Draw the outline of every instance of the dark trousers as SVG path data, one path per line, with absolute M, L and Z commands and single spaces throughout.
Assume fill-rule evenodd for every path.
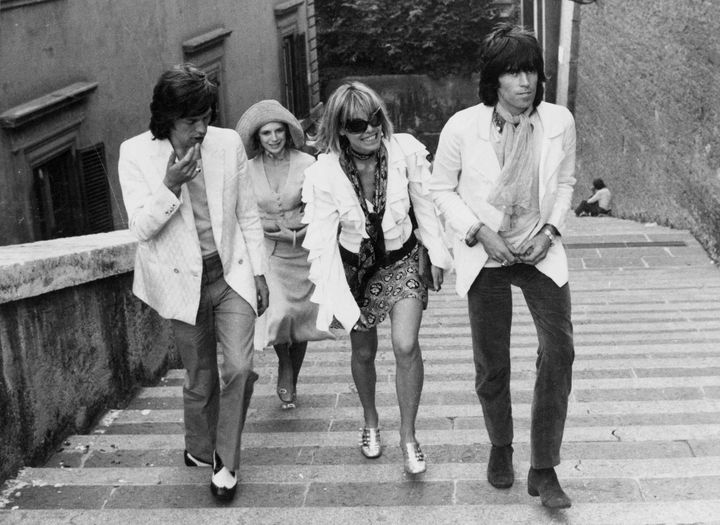
M 511 285 L 518 286 L 522 291 L 535 325 L 539 343 L 536 362 L 536 377 L 531 412 L 531 466 L 535 468 L 550 468 L 560 463 L 560 451 L 571 388 L 572 365 L 574 358 L 573 331 L 571 320 L 571 305 L 569 284 L 559 287 L 533 265 L 516 264 L 501 268 L 483 268 L 468 292 L 469 313 L 476 375 L 475 388 L 483 410 L 485 423 L 491 443 L 498 446 L 510 445 L 513 440 L 513 427 L 510 388 L 511 363 L 510 358 L 510 337 L 512 317 L 512 298 Z
M 183 390 L 186 449 L 193 455 L 204 460 L 212 460 L 212 452 L 216 449 L 225 466 L 232 470 L 238 470 L 240 459 L 241 435 L 257 375 L 253 370 L 253 344 L 255 313 L 251 306 L 224 281 L 221 260 L 217 256 L 204 261 L 200 303 L 195 326 L 176 320 L 171 321 L 174 336 L 186 373 Z M 218 349 L 223 357 L 218 364 Z
M 581 202 L 575 210 L 576 217 L 584 213 L 592 216 L 605 215 L 611 215 L 611 210 L 600 207 L 597 202 L 589 203 L 585 200 L 582 200 Z

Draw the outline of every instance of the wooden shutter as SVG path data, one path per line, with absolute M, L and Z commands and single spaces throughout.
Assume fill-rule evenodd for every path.
M 307 71 L 308 67 L 307 60 L 307 49 L 304 33 L 294 34 L 294 57 L 295 61 L 293 69 L 294 76 L 293 80 L 294 96 L 294 112 L 296 117 L 300 119 L 309 116 L 309 105 L 308 84 Z
M 86 234 L 112 231 L 114 229 L 107 170 L 106 171 L 105 148 L 102 142 L 87 148 L 78 150 L 78 157 L 81 174 L 86 214 Z

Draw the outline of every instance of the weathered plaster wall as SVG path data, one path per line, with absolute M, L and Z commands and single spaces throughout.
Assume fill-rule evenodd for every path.
M 690 229 L 716 260 L 720 255 L 720 38 L 720 2 L 713 0 L 604 0 L 581 8 L 576 115 L 578 135 L 578 177 L 576 200 L 586 196 L 592 179 L 601 176 L 614 193 L 614 212 L 622 217 L 665 224 Z
M 167 323 L 132 295 L 132 264 L 135 244 L 124 231 L 107 234 L 75 238 L 78 246 L 75 258 L 77 271 L 73 271 L 70 239 L 0 248 L 0 369 L 0 481 L 10 475 L 20 466 L 42 458 L 63 436 L 73 432 L 83 432 L 101 411 L 120 402 L 138 385 L 153 380 L 170 365 L 178 364 Z M 34 246 L 37 257 L 33 259 L 29 248 Z
M 117 177 L 118 147 L 123 140 L 147 129 L 152 88 L 161 72 L 172 65 L 183 61 L 182 42 L 218 27 L 233 31 L 224 42 L 226 119 L 225 126 L 233 128 L 241 115 L 252 103 L 265 98 L 282 98 L 280 54 L 274 8 L 281 0 L 209 0 L 200 2 L 193 0 L 158 0 L 138 2 L 134 0 L 64 0 L 47 2 L 2 11 L 0 25 L 0 112 L 78 81 L 98 82 L 98 89 L 88 97 L 85 121 L 80 129 L 79 146 L 83 148 L 101 141 L 106 145 L 108 175 L 113 193 L 113 208 L 115 227 L 122 230 L 127 224 Z M 28 194 L 32 189 L 25 174 L 16 172 L 7 131 L 0 131 L 0 245 L 31 241 L 32 229 L 25 219 Z

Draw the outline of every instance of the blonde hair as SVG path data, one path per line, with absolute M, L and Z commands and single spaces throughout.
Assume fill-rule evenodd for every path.
M 392 124 L 388 119 L 386 107 L 379 95 L 367 85 L 357 81 L 351 81 L 342 84 L 333 92 L 326 103 L 317 138 L 317 144 L 320 151 L 340 154 L 343 148 L 343 136 L 341 132 L 346 121 L 364 115 L 367 119 L 379 108 L 381 112 L 381 125 L 383 137 L 389 139 L 393 132 Z

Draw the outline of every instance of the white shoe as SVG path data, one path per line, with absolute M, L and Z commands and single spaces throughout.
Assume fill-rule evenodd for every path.
M 211 478 L 211 493 L 218 499 L 224 501 L 232 500 L 235 494 L 237 486 L 237 477 L 235 473 L 224 466 L 216 450 L 213 454 L 213 474 Z
M 363 455 L 368 458 L 372 459 L 380 457 L 382 453 L 380 433 L 378 428 L 366 428 L 361 429 L 360 443 L 359 444 Z
M 413 475 L 422 473 L 426 471 L 426 464 L 424 455 L 419 444 L 415 442 L 407 443 L 401 446 L 404 456 L 404 468 L 407 473 Z

